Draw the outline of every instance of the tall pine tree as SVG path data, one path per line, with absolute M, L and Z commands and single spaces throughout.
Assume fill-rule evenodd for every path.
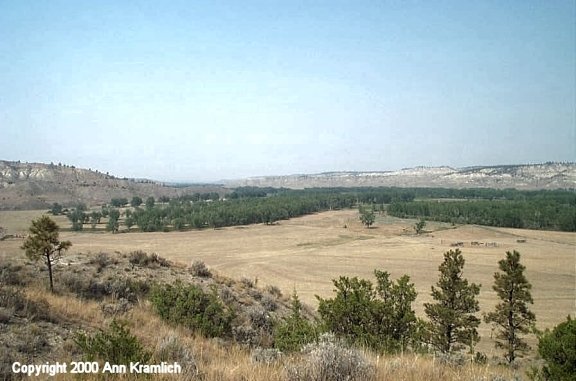
M 463 268 L 465 261 L 460 250 L 456 249 L 455 251 L 451 250 L 445 253 L 443 263 L 439 266 L 440 276 L 437 284 L 438 288 L 432 287 L 432 296 L 436 303 L 425 303 L 425 312 L 430 320 L 428 327 L 431 344 L 437 349 L 446 353 L 458 347 L 458 343 L 472 346 L 480 340 L 477 331 L 480 321 L 474 314 L 480 310 L 476 298 L 480 290 L 480 285 L 469 283 L 463 276 Z
M 529 332 L 536 319 L 534 314 L 527 308 L 527 303 L 533 303 L 530 291 L 531 285 L 524 275 L 525 266 L 520 263 L 520 253 L 515 250 L 511 252 L 506 252 L 506 258 L 498 262 L 500 271 L 494 274 L 495 281 L 493 287 L 502 302 L 495 306 L 495 311 L 485 315 L 484 320 L 488 323 L 493 323 L 498 329 L 496 336 L 496 346 L 505 350 L 505 357 L 510 364 L 521 354 L 530 349 L 528 345 L 520 336 Z

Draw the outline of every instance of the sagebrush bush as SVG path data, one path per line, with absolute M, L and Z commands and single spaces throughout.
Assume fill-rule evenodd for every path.
M 235 314 L 219 300 L 216 289 L 214 287 L 211 293 L 205 293 L 200 287 L 190 284 L 185 284 L 178 281 L 173 285 L 167 284 L 154 287 L 151 292 L 150 299 L 156 311 L 163 319 L 175 324 L 179 324 L 198 331 L 204 335 L 210 337 L 222 337 L 231 335 L 231 322 Z
M 189 272 L 193 275 L 199 277 L 203 277 L 208 278 L 212 276 L 212 274 L 203 261 L 198 260 L 194 260 L 190 266 L 189 268 Z
M 229 304 L 234 302 L 238 299 L 234 293 L 230 288 L 226 287 L 222 287 L 219 292 L 220 297 L 223 302 L 227 304 Z
M 13 315 L 17 315 L 28 318 L 31 320 L 39 320 L 52 321 L 52 316 L 50 313 L 50 307 L 48 303 L 44 298 L 36 301 L 30 300 L 25 295 L 20 289 L 11 287 L 4 287 L 0 289 L 0 307 L 6 308 L 5 313 L 11 312 Z
M 438 352 L 436 355 L 437 360 L 442 364 L 449 366 L 455 367 L 459 367 L 465 365 L 466 361 L 466 357 L 462 353 L 458 352 L 452 352 L 448 353 L 442 352 Z
M 341 341 L 336 338 L 333 334 L 328 333 L 320 336 L 319 341 L 316 343 L 306 345 L 302 351 L 304 355 L 300 362 L 287 367 L 288 378 L 293 381 L 339 381 L 343 380 L 354 381 L 366 381 L 374 379 L 375 375 L 375 368 L 359 350 L 347 346 Z
M 104 269 L 110 265 L 119 263 L 116 259 L 111 258 L 109 254 L 104 252 L 100 252 L 89 260 L 88 263 L 97 266 L 97 272 L 99 273 Z
M 11 287 L 4 287 L 0 289 L 0 307 L 6 307 L 4 308 L 14 309 L 15 312 L 19 312 L 25 310 L 28 302 L 23 292 L 19 289 Z
M 4 347 L 0 345 L 0 380 L 7 381 L 21 380 L 24 377 L 20 374 L 12 372 L 12 365 L 16 360 L 13 355 L 12 351 L 8 348 Z
M 149 255 L 145 252 L 141 250 L 130 252 L 129 257 L 129 262 L 133 265 L 137 265 L 143 267 L 155 267 L 159 266 L 164 267 L 169 267 L 170 263 L 165 259 L 161 257 L 157 254 L 153 253 Z
M 18 337 L 16 348 L 21 353 L 31 356 L 35 355 L 49 345 L 46 335 L 46 331 L 40 327 L 35 324 L 31 324 L 25 327 L 22 327 L 22 331 L 19 332 Z
M 244 286 L 248 288 L 251 288 L 255 287 L 255 282 L 251 279 L 246 277 L 242 277 L 240 281 Z
M 232 334 L 235 342 L 242 345 L 254 348 L 258 346 L 261 340 L 260 333 L 251 326 L 247 325 L 242 325 L 238 326 L 234 326 L 232 329 Z
M 265 291 L 272 295 L 277 297 L 278 298 L 282 297 L 282 293 L 280 289 L 277 286 L 269 285 L 267 287 L 266 285 Z
M 247 314 L 250 320 L 251 325 L 254 329 L 263 331 L 271 333 L 273 328 L 273 321 L 271 315 L 267 311 L 260 307 L 249 307 L 247 310 Z
M 253 350 L 251 354 L 251 358 L 253 362 L 259 363 L 270 364 L 276 361 L 281 357 L 282 353 L 278 349 L 272 348 L 262 348 L 258 347 Z
M 1 265 L 0 266 L 0 284 L 3 285 L 18 285 L 18 286 L 27 284 L 28 276 L 23 274 L 23 267 L 19 265 L 13 265 L 10 263 L 6 263 Z
M 277 301 L 271 297 L 267 295 L 264 295 L 261 300 L 260 302 L 262 306 L 266 310 L 271 312 L 276 310 L 278 307 Z
M 66 273 L 62 275 L 61 279 L 66 288 L 80 297 L 87 299 L 100 300 L 105 297 L 111 296 L 117 299 L 125 299 L 131 302 L 136 302 L 141 297 L 147 295 L 150 289 L 150 285 L 146 282 L 130 278 L 112 278 L 105 280 L 101 280 L 94 278 L 88 278 L 82 274 Z
M 190 349 L 183 344 L 178 336 L 171 335 L 162 339 L 158 345 L 156 352 L 154 356 L 156 362 L 160 362 L 164 361 L 169 362 L 178 362 L 182 367 L 182 373 L 177 377 L 181 380 L 194 379 L 199 373 L 198 367 L 194 356 Z

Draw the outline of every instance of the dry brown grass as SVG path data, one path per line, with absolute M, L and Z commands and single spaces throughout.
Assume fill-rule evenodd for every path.
M 246 278 L 258 281 L 258 286 L 277 285 L 286 296 L 296 289 L 301 300 L 315 306 L 315 294 L 330 298 L 333 288 L 331 279 L 344 275 L 372 278 L 372 271 L 376 268 L 389 271 L 395 278 L 405 273 L 411 276 L 419 294 L 415 307 L 419 315 L 423 316 L 423 303 L 430 300 L 430 286 L 436 282 L 443 253 L 450 249 L 451 242 L 464 241 L 462 249 L 466 259 L 465 275 L 470 281 L 482 284 L 480 299 L 482 311 L 489 311 L 498 300 L 491 288 L 498 261 L 509 250 L 518 250 L 527 269 L 526 275 L 533 286 L 534 305 L 532 309 L 536 314 L 538 328 L 550 328 L 563 321 L 568 314 L 576 315 L 576 234 L 473 226 L 452 227 L 446 224 L 429 223 L 426 229 L 429 233 L 417 236 L 412 233 L 413 221 L 379 216 L 374 229 L 365 229 L 359 223 L 356 210 L 328 212 L 281 222 L 273 226 L 259 225 L 189 232 L 116 234 L 81 232 L 63 232 L 61 238 L 73 241 L 72 254 L 82 252 L 130 252 L 138 249 L 189 265 L 195 260 L 203 260 L 212 271 L 239 280 Z M 271 379 L 283 374 L 282 365 L 254 365 L 243 348 L 220 346 L 208 341 L 184 335 L 211 379 L 255 379 L 258 372 Z M 469 375 L 453 374 L 457 370 L 440 368 L 433 359 L 406 356 L 380 360 L 379 379 L 427 379 L 436 373 L 435 379 L 481 379 L 494 369 L 480 367 L 465 368 Z M 150 345 L 155 346 L 154 338 L 173 332 L 151 317 L 147 306 L 140 306 L 131 312 L 137 331 Z M 38 212 L 0 212 L 0 225 L 22 232 Z M 482 324 L 480 331 L 482 340 L 476 349 L 485 352 L 489 358 L 499 354 L 494 348 L 489 325 Z M 11 239 L 0 242 L 0 257 L 22 257 L 21 240 Z M 81 304 L 66 307 L 66 302 L 55 297 L 49 300 L 65 313 L 78 318 L 80 313 L 89 313 L 91 308 Z M 471 246 L 472 241 L 497 243 L 497 247 Z M 89 322 L 103 318 L 95 316 L 84 318 Z M 409 375 L 410 363 L 419 363 Z M 67 227 L 68 222 L 64 219 L 58 222 Z
M 196 371 L 189 375 L 190 379 L 231 381 L 242 380 L 265 381 L 288 381 L 287 367 L 306 360 L 299 355 L 284 355 L 278 360 L 269 364 L 254 362 L 250 349 L 217 339 L 206 339 L 185 328 L 168 325 L 155 314 L 148 302 L 142 301 L 127 312 L 117 317 L 128 322 L 131 332 L 139 338 L 146 348 L 153 351 L 153 362 L 156 358 L 165 338 L 176 337 L 178 345 L 190 353 Z M 375 366 L 375 380 L 420 380 L 425 379 L 433 381 L 446 380 L 491 380 L 495 374 L 511 380 L 513 372 L 497 366 L 477 366 L 472 364 L 456 367 L 444 364 L 430 356 L 407 355 L 378 357 L 368 352 L 363 352 L 369 362 Z M 47 293 L 44 282 L 31 283 L 26 289 L 27 298 L 34 301 L 46 301 L 53 319 L 72 333 L 81 330 L 93 330 L 107 327 L 111 320 L 101 309 L 102 303 L 112 302 L 111 297 L 99 302 L 88 300 L 80 300 L 71 294 L 57 295 Z M 70 337 L 62 347 L 55 347 L 53 352 L 46 356 L 39 357 L 31 362 L 40 364 L 49 361 L 66 361 L 79 360 L 79 354 L 74 352 L 74 345 Z M 166 380 L 185 379 L 180 376 L 164 375 L 151 377 L 155 380 Z M 73 380 L 78 378 L 69 374 L 56 376 L 55 380 Z M 99 378 L 95 376 L 88 376 L 80 379 L 92 380 L 99 379 L 110 379 L 110 377 Z M 119 379 L 131 380 L 138 377 L 127 375 Z M 49 329 L 35 325 L 29 329 Z M 182 361 L 176 357 L 173 361 Z

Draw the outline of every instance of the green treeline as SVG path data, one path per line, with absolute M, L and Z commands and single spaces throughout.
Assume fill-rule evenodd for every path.
M 154 198 L 136 197 L 130 202 L 126 199 L 112 199 L 111 208 L 103 207 L 102 212 L 84 213 L 85 207 L 64 211 L 73 223 L 73 230 L 82 230 L 82 225 L 90 222 L 93 228 L 116 207 L 130 204 L 132 208 L 123 212 L 125 217 L 124 222 L 129 231 L 134 227 L 145 232 L 212 228 L 263 223 L 272 224 L 278 221 L 329 210 L 335 210 L 360 206 L 369 211 L 387 211 L 389 215 L 404 218 L 416 218 L 462 224 L 476 224 L 492 226 L 569 231 L 576 231 L 576 194 L 573 190 L 533 191 L 482 189 L 408 188 L 383 187 L 345 188 L 314 188 L 299 190 L 278 188 L 239 187 L 222 198 L 216 193 L 195 194 L 172 199 L 165 197 L 155 202 Z M 119 231 L 119 213 L 110 217 L 108 231 Z
M 130 217 L 141 230 L 146 232 L 167 230 L 171 227 L 178 230 L 206 228 L 207 227 L 214 228 L 262 223 L 271 224 L 278 221 L 331 209 L 351 208 L 356 202 L 355 196 L 336 194 L 330 196 L 322 195 L 310 195 L 284 194 L 266 197 L 242 198 L 223 201 L 201 202 L 192 202 L 188 200 L 171 200 L 167 206 L 156 206 L 149 208 L 135 208 Z
M 199 202 L 198 197 L 192 201 L 188 198 L 171 200 L 169 205 L 135 210 L 132 217 L 136 225 L 143 231 L 155 231 L 164 230 L 171 226 L 177 229 L 233 226 L 260 223 L 272 224 L 277 221 L 323 211 L 353 207 L 359 204 L 371 204 L 376 209 L 387 209 L 390 215 L 404 218 L 408 217 L 421 218 L 438 221 L 506 227 L 570 231 L 576 231 L 576 194 L 571 191 L 529 191 L 482 189 L 404 188 L 320 188 L 297 190 L 245 187 L 236 189 L 226 201 Z
M 521 200 L 515 199 L 472 200 L 464 201 L 420 201 L 392 203 L 387 209 L 390 215 L 402 218 L 422 218 L 430 220 L 463 224 L 475 224 L 491 226 L 566 231 L 576 231 L 576 196 L 572 192 L 569 196 L 550 194 L 540 194 L 540 197 L 532 197 Z

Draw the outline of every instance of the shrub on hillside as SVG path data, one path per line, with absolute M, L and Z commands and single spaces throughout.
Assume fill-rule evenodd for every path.
M 23 377 L 21 374 L 13 372 L 12 367 L 13 364 L 16 360 L 13 355 L 12 350 L 6 347 L 0 346 L 0 380 L 7 381 L 21 380 Z
M 371 281 L 355 277 L 351 278 L 342 276 L 333 280 L 336 294 L 333 299 L 325 299 L 318 297 L 319 303 L 318 311 L 323 324 L 328 330 L 352 343 L 381 351 L 391 352 L 403 350 L 409 345 L 417 326 L 417 320 L 412 305 L 417 295 L 413 284 L 408 276 L 404 275 L 395 282 L 390 279 L 388 272 L 375 270 L 376 282 L 374 286 Z
M 538 352 L 546 362 L 543 372 L 547 380 L 572 381 L 576 381 L 576 321 L 569 316 L 566 321 L 558 325 L 551 331 L 547 330 L 539 339 Z
M 297 296 L 296 292 L 293 292 L 290 315 L 285 318 L 277 324 L 274 330 L 274 344 L 277 349 L 284 352 L 289 352 L 298 351 L 305 345 L 317 340 L 318 336 L 318 329 L 301 314 L 302 305 Z
M 289 379 L 295 381 L 338 381 L 342 380 L 357 381 L 365 381 L 374 379 L 375 375 L 375 368 L 359 350 L 347 346 L 341 341 L 336 338 L 333 334 L 328 333 L 321 335 L 318 343 L 308 344 L 302 351 L 304 355 L 302 361 L 287 368 Z
M 151 358 L 151 353 L 146 350 L 140 342 L 137 337 L 133 335 L 127 327 L 126 323 L 113 320 L 107 330 L 101 330 L 92 336 L 81 333 L 77 334 L 75 341 L 77 345 L 83 352 L 86 360 L 91 361 L 98 360 L 107 361 L 113 364 L 128 364 L 131 362 L 138 362 L 145 363 Z
M 282 353 L 278 349 L 272 348 L 255 348 L 251 354 L 252 361 L 257 363 L 270 364 L 276 361 L 281 357 Z
M 89 264 L 93 264 L 97 266 L 97 272 L 99 273 L 104 269 L 110 265 L 112 264 L 116 264 L 119 262 L 115 259 L 111 258 L 109 254 L 102 252 L 100 252 L 89 260 L 88 262 Z
M 50 312 L 49 304 L 46 300 L 42 299 L 36 301 L 28 299 L 24 293 L 20 289 L 9 287 L 0 288 L 0 308 L 4 308 L 4 314 L 8 315 L 8 313 L 24 317 L 33 320 L 37 320 L 52 321 L 53 318 Z M 7 321 L 11 317 L 7 316 Z
M 151 292 L 150 299 L 157 313 L 165 320 L 175 324 L 180 324 L 192 329 L 197 330 L 204 335 L 208 337 L 216 337 L 229 336 L 231 333 L 231 323 L 234 316 L 233 312 L 219 300 L 215 287 L 211 293 L 205 293 L 200 287 L 189 284 L 186 285 L 179 281 L 173 285 L 167 284 L 154 287 Z
M 271 285 L 267 285 L 269 286 L 266 286 L 265 291 L 274 296 L 278 298 L 282 297 L 282 293 L 279 287 Z
M 154 357 L 155 361 L 159 363 L 163 361 L 170 362 L 178 362 L 182 367 L 182 372 L 178 377 L 179 380 L 183 380 L 194 379 L 198 374 L 198 366 L 191 350 L 184 345 L 178 336 L 171 335 L 162 339 L 158 346 Z
M 198 260 L 194 260 L 189 268 L 189 272 L 193 275 L 199 277 L 203 277 L 208 278 L 212 276 L 212 274 L 203 261 Z
M 0 264 L 0 284 L 5 285 L 25 285 L 27 282 L 27 276 L 24 274 L 22 274 L 22 266 L 18 265 L 13 265 L 10 263 Z
M 62 281 L 68 290 L 74 293 L 79 297 L 87 299 L 100 300 L 110 295 L 116 299 L 125 299 L 131 302 L 136 302 L 139 298 L 148 294 L 150 287 L 146 282 L 130 278 L 125 278 L 102 280 L 94 278 L 88 278 L 82 274 L 66 273 L 62 275 Z
M 161 257 L 155 253 L 150 254 L 150 255 L 143 251 L 138 250 L 130 253 L 129 256 L 129 262 L 133 265 L 137 265 L 143 267 L 159 267 L 157 266 L 165 267 L 169 267 L 170 263 L 165 259 Z

